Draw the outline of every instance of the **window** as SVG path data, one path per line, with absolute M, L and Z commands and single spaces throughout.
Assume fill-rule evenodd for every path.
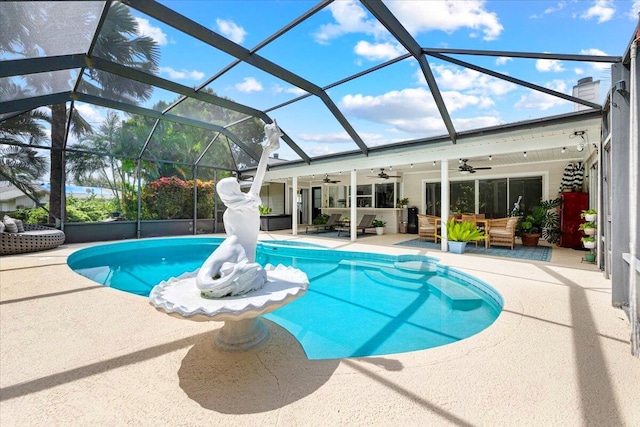
M 479 180 L 479 206 L 478 213 L 485 214 L 485 218 L 498 218 L 505 217 L 510 210 L 507 203 L 507 178 L 502 178 L 498 179 Z
M 395 208 L 395 183 L 382 183 L 380 184 L 375 184 L 375 208 Z
M 328 197 L 327 206 L 329 208 L 343 208 L 348 207 L 348 197 L 347 186 L 339 185 L 331 185 L 329 186 L 325 186 L 327 193 Z
M 450 182 L 450 200 L 451 212 L 456 213 L 475 213 L 475 181 L 463 181 L 459 182 Z
M 357 207 L 372 207 L 372 185 L 357 185 L 357 195 L 356 193 L 357 201 Z
M 477 180 L 478 186 L 478 205 L 476 211 L 475 198 L 475 189 L 476 181 L 459 181 L 450 183 L 450 212 L 471 213 L 485 214 L 486 218 L 498 218 L 507 216 L 512 210 L 519 197 L 522 196 L 521 209 L 537 205 L 542 198 L 542 177 L 509 178 L 504 178 Z M 441 183 L 426 183 L 425 188 L 426 214 L 441 216 Z

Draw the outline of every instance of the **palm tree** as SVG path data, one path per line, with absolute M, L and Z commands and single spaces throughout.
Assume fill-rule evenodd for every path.
M 74 39 L 69 41 L 75 46 L 88 46 L 93 37 L 100 10 L 89 4 L 81 6 L 64 2 L 39 2 L 35 4 L 16 2 L 10 15 L 12 19 L 0 19 L 11 39 L 0 41 L 0 49 L 13 55 L 36 56 L 54 56 L 60 54 L 59 38 L 52 35 L 69 33 L 68 26 L 74 25 Z M 151 73 L 156 73 L 159 56 L 158 46 L 151 37 L 139 35 L 138 25 L 127 6 L 113 1 L 91 54 L 133 68 Z M 132 103 L 147 100 L 153 91 L 151 86 L 123 78 L 96 69 L 87 69 L 78 87 L 80 91 L 114 100 Z M 67 121 L 69 112 L 66 104 L 50 105 L 51 144 L 50 165 L 51 196 L 50 200 L 51 212 L 62 217 L 64 154 Z M 76 79 L 75 71 L 56 71 L 43 78 L 42 74 L 26 75 L 25 79 L 33 94 L 48 93 L 52 88 L 73 87 Z M 91 127 L 74 108 L 72 112 L 70 132 L 78 137 L 91 133 Z M 61 18 L 61 16 L 74 16 L 74 22 Z
M 34 148 L 24 145 L 27 138 L 29 145 L 37 145 L 45 136 L 44 128 L 39 121 L 43 119 L 43 115 L 40 111 L 34 110 L 4 121 L 0 123 L 0 170 L 0 176 L 10 182 L 38 204 L 39 204 L 39 197 L 32 184 L 46 173 L 47 167 L 47 159 Z

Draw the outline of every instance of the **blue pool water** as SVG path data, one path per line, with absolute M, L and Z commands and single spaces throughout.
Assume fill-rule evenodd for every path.
M 264 317 L 284 327 L 298 339 L 310 360 L 390 354 L 425 349 L 452 343 L 476 334 L 492 324 L 501 311 L 502 299 L 498 292 L 478 279 L 437 263 L 437 259 L 416 255 L 397 256 L 329 250 L 319 245 L 288 241 L 258 243 L 257 261 L 264 265 L 268 263 L 290 265 L 304 271 L 310 280 L 309 290 L 304 296 Z M 153 287 L 162 281 L 197 269 L 223 239 L 187 237 L 139 240 L 100 245 L 74 252 L 68 259 L 69 266 L 78 273 L 98 283 L 147 297 Z

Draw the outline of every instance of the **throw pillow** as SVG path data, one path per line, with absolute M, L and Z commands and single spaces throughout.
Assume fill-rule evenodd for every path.
M 6 230 L 6 232 L 12 233 L 16 233 L 18 232 L 18 228 L 16 222 L 15 224 L 15 220 L 7 215 L 5 215 L 3 220 Z
M 4 232 L 5 228 L 5 226 L 3 222 L 1 220 L 0 222 L 0 233 L 3 232 Z
M 24 232 L 25 230 L 24 225 L 22 220 L 14 219 L 15 222 L 18 230 L 18 233 Z

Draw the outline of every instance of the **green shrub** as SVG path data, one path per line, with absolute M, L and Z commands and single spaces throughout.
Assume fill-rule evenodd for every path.
M 447 232 L 447 240 L 452 241 L 464 242 L 475 241 L 484 238 L 483 232 L 477 229 L 475 224 L 471 222 L 457 222 L 454 217 L 448 221 L 446 226 Z
M 330 215 L 324 214 L 320 214 L 315 218 L 313 219 L 312 223 L 315 225 L 319 225 L 326 224 L 328 220 L 330 217 Z

